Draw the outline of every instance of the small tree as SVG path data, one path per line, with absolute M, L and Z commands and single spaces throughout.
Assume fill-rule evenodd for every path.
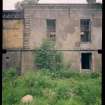
M 61 53 L 58 53 L 55 49 L 55 45 L 53 41 L 45 40 L 40 47 L 41 48 L 37 48 L 35 54 L 35 62 L 36 66 L 40 69 L 44 69 L 42 68 L 52 70 L 56 70 L 61 68 L 63 64 L 62 61 L 63 57 Z

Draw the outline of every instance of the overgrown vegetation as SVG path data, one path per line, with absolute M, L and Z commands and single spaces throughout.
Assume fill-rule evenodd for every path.
M 62 68 L 63 66 L 63 61 L 62 63 L 63 57 L 62 53 L 56 51 L 55 49 L 55 45 L 53 41 L 46 40 L 45 39 L 40 47 L 36 49 L 35 54 L 35 62 L 36 66 L 40 69 L 44 69 L 42 68 L 52 70 L 58 70 Z
M 22 97 L 28 94 L 32 95 L 34 98 L 33 102 L 29 104 L 32 105 L 101 105 L 101 75 L 98 73 L 81 73 L 81 74 L 75 70 L 68 69 L 68 67 L 64 66 L 62 53 L 55 51 L 55 46 L 53 42 L 48 41 L 44 41 L 41 46 L 35 53 L 35 63 L 38 68 L 38 70 L 31 70 L 23 75 L 19 76 L 14 68 L 3 72 L 2 77 L 3 75 L 2 88 L 2 105 L 23 105 L 20 101 Z
M 10 69 L 12 70 L 8 70 L 8 72 L 4 72 L 3 75 L 2 90 L 2 105 L 23 105 L 20 101 L 23 96 L 29 94 L 33 95 L 34 99 L 34 101 L 29 105 L 101 105 L 101 75 L 97 73 L 88 73 L 82 74 L 68 70 L 60 70 L 59 72 L 51 71 L 47 69 L 37 70 L 30 71 L 21 76 L 17 76 L 17 75 L 14 69 Z

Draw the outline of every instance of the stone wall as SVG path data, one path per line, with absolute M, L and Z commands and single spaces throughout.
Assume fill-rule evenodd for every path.
M 34 70 L 35 69 L 34 64 L 34 55 L 33 51 L 23 51 L 22 54 L 21 63 L 22 61 L 21 69 L 21 73 L 24 73 L 30 70 Z
M 89 52 L 92 53 L 92 71 L 98 70 L 98 72 L 101 68 L 101 55 L 97 54 L 97 50 L 102 48 L 102 9 L 100 4 L 50 4 L 23 4 L 24 18 L 25 19 L 4 19 L 3 22 L 3 48 L 11 50 L 18 50 L 17 52 L 13 52 L 7 51 L 7 53 L 3 55 L 3 68 L 5 69 L 11 67 L 15 67 L 20 70 L 20 67 L 22 73 L 35 68 L 34 59 L 34 53 L 31 51 L 25 51 L 21 52 L 20 49 L 27 50 L 33 50 L 41 45 L 42 41 L 47 38 L 47 27 L 46 20 L 49 19 L 56 19 L 56 42 L 55 40 L 57 50 L 72 50 L 70 51 L 61 51 L 64 55 L 64 61 L 68 66 L 69 67 L 76 70 L 76 69 L 81 71 L 81 53 L 85 52 L 85 53 Z M 80 39 L 80 19 L 90 19 L 91 21 L 91 42 L 83 43 Z M 93 50 L 91 51 L 80 51 L 81 50 Z M 79 51 L 75 51 L 76 50 L 77 50 Z
M 21 58 L 22 56 L 20 51 L 7 51 L 4 55 L 3 53 L 2 59 L 3 57 L 2 62 L 2 64 L 3 70 L 7 70 L 12 68 L 16 68 L 17 72 L 20 73 L 21 73 Z
M 24 40 L 27 40 L 28 43 L 27 44 L 29 49 L 34 49 L 38 47 L 39 47 L 43 40 L 47 38 L 47 32 L 46 19 L 56 19 L 56 48 L 62 50 L 94 50 L 101 49 L 102 47 L 102 14 L 101 5 L 96 4 L 92 5 L 84 4 L 44 4 L 30 4 L 32 5 L 27 4 L 29 5 L 24 5 L 25 27 L 26 26 L 27 26 L 26 29 L 28 33 L 24 36 Z M 80 40 L 80 19 L 91 19 L 91 42 L 86 43 L 82 43 Z M 65 62 L 70 62 L 70 64 L 72 68 L 81 69 L 81 60 L 80 56 L 81 52 L 77 52 L 73 51 L 75 52 L 63 52 L 64 54 L 64 58 Z M 92 70 L 101 69 L 101 55 L 98 55 L 97 52 L 91 52 L 92 54 Z M 96 65 L 99 65 L 97 68 Z
M 22 19 L 4 19 L 3 22 L 3 49 L 6 49 L 7 51 L 4 55 L 3 53 L 3 58 L 2 62 L 3 70 L 8 70 L 10 68 L 16 68 L 16 69 L 18 72 L 19 74 L 21 71 L 21 55 L 22 57 L 20 49 L 24 48 L 23 47 L 23 24 L 24 26 L 23 21 Z
M 13 48 L 11 49 L 16 48 L 14 49 L 18 48 L 22 48 L 23 46 L 23 20 L 17 19 L 9 19 L 5 20 L 4 18 L 3 23 L 3 48 Z

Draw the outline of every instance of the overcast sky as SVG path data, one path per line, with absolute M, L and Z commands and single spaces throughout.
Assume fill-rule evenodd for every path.
M 86 0 L 40 0 L 39 3 L 87 3 Z M 3 0 L 3 10 L 7 10 L 14 9 L 14 6 L 17 1 L 23 1 L 21 0 Z M 96 0 L 97 2 L 102 3 L 102 0 Z

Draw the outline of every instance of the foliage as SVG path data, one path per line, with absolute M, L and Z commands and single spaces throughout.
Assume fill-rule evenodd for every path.
M 62 61 L 63 57 L 62 53 L 58 52 L 55 50 L 55 46 L 54 42 L 48 40 L 44 40 L 41 46 L 39 47 L 41 48 L 37 48 L 35 54 L 35 62 L 36 66 L 40 69 L 45 69 L 56 70 L 61 69 L 63 65 Z
M 65 70 L 60 71 L 60 73 L 52 72 L 50 70 L 46 69 L 31 71 L 31 70 L 23 75 L 21 76 L 15 76 L 15 80 L 11 79 L 12 76 L 14 76 L 13 69 L 9 71 L 8 71 L 4 77 L 2 85 L 2 105 L 23 105 L 20 101 L 23 96 L 29 94 L 31 94 L 32 95 L 34 99 L 33 102 L 28 105 L 101 105 L 101 75 L 100 75 L 93 73 L 82 74 L 75 72 L 72 71 L 74 70 L 69 70 L 65 71 Z M 62 77 L 64 72 L 64 77 L 61 78 L 61 75 Z M 70 76 L 67 76 L 68 72 Z M 71 71 L 71 76 L 70 74 Z M 55 78 L 54 76 L 55 74 Z
M 12 68 L 9 69 L 2 72 L 2 77 L 6 77 L 4 78 L 8 77 L 8 79 L 13 79 L 17 77 L 17 74 L 16 69 Z

